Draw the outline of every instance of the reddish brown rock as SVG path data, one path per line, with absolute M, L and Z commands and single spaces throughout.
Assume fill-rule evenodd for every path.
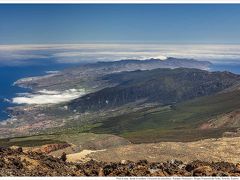
M 166 162 L 150 162 L 143 160 L 136 162 L 127 161 L 117 162 L 108 163 L 99 161 L 91 160 L 87 162 L 75 163 L 64 162 L 63 159 L 54 157 L 42 152 L 35 152 L 33 151 L 25 152 L 18 148 L 12 149 L 8 148 L 0 147 L 0 176 L 240 176 L 239 164 L 235 164 L 227 162 L 214 162 L 194 161 L 186 164 L 181 161 L 175 160 L 170 161 Z

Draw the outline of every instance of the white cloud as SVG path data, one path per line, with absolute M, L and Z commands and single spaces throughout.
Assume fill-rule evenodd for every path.
M 189 58 L 192 58 L 200 60 L 209 60 L 215 62 L 223 62 L 226 60 L 231 60 L 237 63 L 240 59 L 240 45 L 198 44 L 47 44 L 45 45 L 0 45 L 0 64 L 26 64 L 30 62 L 34 61 L 34 59 L 43 59 L 42 63 L 46 63 L 49 58 L 53 59 L 59 63 L 78 63 L 84 61 L 108 61 L 126 59 L 142 59 L 164 57 Z
M 57 74 L 61 71 L 46 71 L 47 74 Z
M 37 93 L 33 94 L 30 93 L 20 94 L 21 96 L 13 98 L 12 101 L 13 103 L 18 104 L 34 104 L 38 105 L 49 104 L 55 104 L 69 101 L 77 98 L 84 95 L 85 94 L 85 90 L 83 89 L 71 89 L 63 91 L 50 91 L 43 89 L 45 90 L 38 91 Z

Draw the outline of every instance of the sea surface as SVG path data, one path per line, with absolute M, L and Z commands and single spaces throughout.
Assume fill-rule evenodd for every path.
M 13 85 L 14 82 L 21 78 L 29 77 L 34 76 L 38 76 L 45 75 L 47 71 L 58 71 L 69 67 L 76 66 L 76 64 L 64 64 L 54 63 L 50 62 L 52 63 L 47 63 L 47 65 L 43 64 L 39 64 L 24 66 L 17 66 L 13 67 L 7 66 L 0 66 L 0 121 L 8 118 L 8 114 L 6 111 L 7 108 L 12 106 L 16 106 L 16 104 L 14 104 L 7 100 L 10 100 L 14 97 L 16 97 L 17 93 L 22 93 L 31 91 L 29 89 L 21 88 Z M 240 64 L 215 64 L 210 67 L 210 71 L 229 71 L 238 74 L 240 74 Z
M 17 66 L 13 67 L 9 66 L 0 66 L 0 121 L 8 118 L 8 114 L 6 111 L 7 108 L 12 106 L 16 106 L 17 105 L 10 102 L 13 97 L 16 97 L 17 93 L 23 93 L 31 91 L 29 90 L 31 89 L 22 88 L 15 86 L 13 86 L 13 83 L 19 79 L 27 77 L 35 76 L 39 76 L 47 74 L 47 71 L 57 71 L 70 67 L 75 66 L 72 64 L 67 64 L 51 63 L 46 64 L 48 65 L 43 64 L 39 64 L 24 66 Z
M 240 64 L 212 64 L 214 65 L 210 66 L 210 70 L 213 71 L 228 71 L 236 74 L 240 74 Z

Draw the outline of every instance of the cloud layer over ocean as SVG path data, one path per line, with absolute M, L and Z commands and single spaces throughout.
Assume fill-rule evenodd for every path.
M 19 96 L 12 99 L 12 102 L 16 104 L 36 104 L 40 105 L 45 104 L 56 104 L 69 101 L 77 98 L 85 94 L 85 90 L 83 89 L 68 89 L 70 90 L 60 91 L 54 91 L 42 90 L 35 93 L 34 94 L 30 93 L 19 94 Z
M 138 59 L 157 58 L 164 59 L 165 57 L 188 58 L 192 58 L 200 60 L 208 60 L 214 62 L 224 63 L 225 61 L 240 62 L 240 45 L 230 45 L 208 44 L 139 44 L 101 44 L 56 44 L 34 45 L 0 45 L 0 65 L 25 65 L 30 63 L 34 63 L 36 59 L 41 61 L 42 63 L 46 63 L 50 59 L 58 63 L 79 63 L 88 61 L 92 62 L 97 61 L 108 61 L 126 59 Z

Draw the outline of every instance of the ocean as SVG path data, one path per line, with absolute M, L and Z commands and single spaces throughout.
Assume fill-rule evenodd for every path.
M 8 114 L 6 111 L 7 108 L 13 106 L 17 106 L 8 101 L 15 97 L 17 93 L 21 93 L 28 92 L 31 90 L 11 85 L 20 78 L 35 76 L 45 75 L 47 71 L 56 71 L 60 70 L 74 66 L 76 66 L 76 64 L 65 64 L 53 63 L 53 61 L 48 61 L 47 65 L 42 63 L 25 66 L 17 66 L 13 67 L 9 66 L 0 66 L 0 121 L 8 118 Z M 210 67 L 210 71 L 229 71 L 238 74 L 240 74 L 240 64 L 215 64 Z
M 6 111 L 7 108 L 12 106 L 16 106 L 16 105 L 7 100 L 11 100 L 18 93 L 22 93 L 31 91 L 29 90 L 31 89 L 21 88 L 13 85 L 14 82 L 21 78 L 29 77 L 34 76 L 39 76 L 47 74 L 47 71 L 57 71 L 70 67 L 75 66 L 77 65 L 69 64 L 65 64 L 53 63 L 51 62 L 46 65 L 44 64 L 37 64 L 25 66 L 13 66 L 15 67 L 7 66 L 0 66 L 0 121 L 8 118 L 8 114 Z
M 214 65 L 210 66 L 210 71 L 228 71 L 236 74 L 240 74 L 240 64 L 212 64 Z

